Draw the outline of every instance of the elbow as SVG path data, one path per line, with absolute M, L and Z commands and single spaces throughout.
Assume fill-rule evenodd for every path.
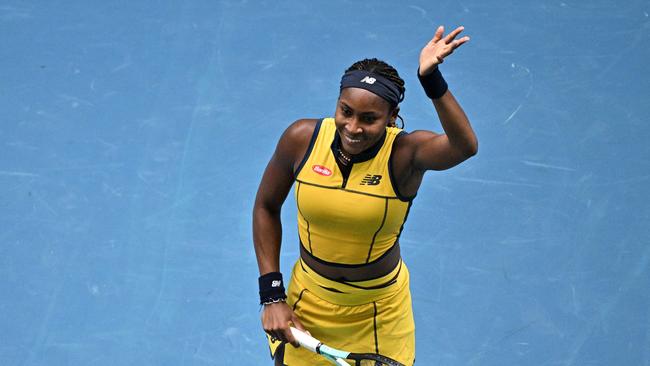
M 478 152 L 478 141 L 476 141 L 467 149 L 468 157 L 470 157 L 475 156 Z
M 475 138 L 473 140 L 467 143 L 462 150 L 462 152 L 466 159 L 468 159 L 474 156 L 478 153 L 478 142 Z
M 253 209 L 253 219 L 259 216 L 279 216 L 281 213 L 281 205 L 276 205 L 270 202 L 263 200 L 258 197 L 255 202 Z

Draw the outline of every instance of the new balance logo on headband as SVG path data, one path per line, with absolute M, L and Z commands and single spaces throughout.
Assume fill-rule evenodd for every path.
M 374 78 L 369 76 L 365 76 L 360 82 L 366 83 L 371 85 L 375 83 L 376 81 L 376 79 Z

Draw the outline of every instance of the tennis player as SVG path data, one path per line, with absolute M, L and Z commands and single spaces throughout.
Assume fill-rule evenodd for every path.
M 459 47 L 470 40 L 468 36 L 460 37 L 462 26 L 445 35 L 444 28 L 439 26 L 432 40 L 420 51 L 418 77 L 427 96 L 431 99 L 445 134 L 428 131 L 403 132 L 396 124 L 405 90 L 404 82 L 393 67 L 378 59 L 365 59 L 354 64 L 343 74 L 334 118 L 298 120 L 288 127 L 281 137 L 261 180 L 253 212 L 254 243 L 259 269 L 260 302 L 263 306 L 262 321 L 276 365 L 329 365 L 327 360 L 307 350 L 286 345 L 298 345 L 289 329 L 290 325 L 307 331 L 325 343 L 350 352 L 382 354 L 410 366 L 415 362 L 415 332 L 409 286 L 409 273 L 401 258 L 399 239 L 411 205 L 426 171 L 447 169 L 455 166 L 477 153 L 478 142 L 466 115 L 448 88 L 439 68 L 440 64 Z M 296 261 L 286 292 L 279 262 L 282 228 L 280 210 L 293 185 L 298 212 L 300 258 Z

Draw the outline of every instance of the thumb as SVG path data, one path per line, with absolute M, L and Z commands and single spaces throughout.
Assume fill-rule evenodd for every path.
M 295 316 L 292 316 L 291 321 L 291 325 L 300 331 L 304 332 L 308 334 L 310 334 L 309 333 Z M 294 336 L 290 330 L 288 335 L 289 335 L 288 339 L 289 343 L 293 345 L 295 348 L 300 347 L 300 345 L 298 341 Z
M 302 324 L 298 318 L 294 313 L 291 318 L 291 321 L 295 327 L 296 328 L 302 331 L 307 332 L 308 332 Z

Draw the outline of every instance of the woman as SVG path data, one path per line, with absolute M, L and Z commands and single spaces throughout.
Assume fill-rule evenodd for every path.
M 415 338 L 407 269 L 401 259 L 398 240 L 410 207 L 426 171 L 448 169 L 476 154 L 478 145 L 476 137 L 464 112 L 447 88 L 438 67 L 455 49 L 468 41 L 470 37 L 457 38 L 464 28 L 460 27 L 445 36 L 442 25 L 420 53 L 418 76 L 426 93 L 432 100 L 446 134 L 438 134 L 428 131 L 405 133 L 396 127 L 400 103 L 404 95 L 404 82 L 390 65 L 375 59 L 359 61 L 350 67 L 343 76 L 335 117 L 318 120 L 303 119 L 295 122 L 284 132 L 264 173 L 257 195 L 253 215 L 253 234 L 260 275 L 260 301 L 263 306 L 262 320 L 276 365 L 328 365 L 327 361 L 297 346 L 289 330 L 290 325 L 305 330 L 331 346 L 353 352 L 384 354 L 406 365 L 413 365 L 415 357 Z M 281 234 L 280 209 L 294 182 L 298 214 L 300 245 L 300 258 L 294 267 L 286 295 L 279 264 Z M 287 342 L 295 347 L 284 347 Z

